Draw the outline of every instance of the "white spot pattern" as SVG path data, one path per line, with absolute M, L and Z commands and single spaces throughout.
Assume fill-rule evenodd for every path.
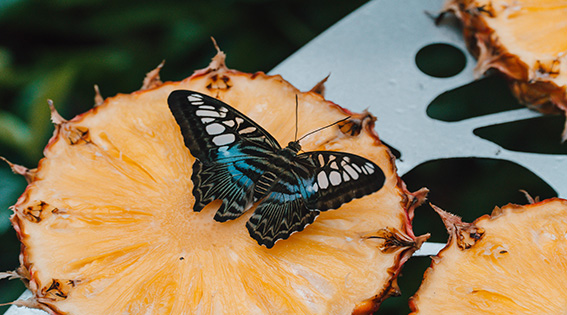
M 359 173 L 348 164 L 346 164 L 342 166 L 350 176 L 355 180 L 357 180 L 359 176 Z
M 318 190 L 318 186 L 316 182 L 315 182 L 312 187 L 314 192 L 317 192 Z
M 244 134 L 251 133 L 257 130 L 256 129 L 255 127 L 248 127 L 244 129 L 238 131 L 240 135 L 241 134 Z
M 205 110 L 198 110 L 195 112 L 197 116 L 202 117 L 221 117 L 220 113 L 215 111 Z
M 359 173 L 363 172 L 362 171 L 360 167 L 358 165 L 354 164 L 349 164 Z
M 236 135 L 228 133 L 230 134 L 224 134 L 213 137 L 212 140 L 213 143 L 218 146 L 222 146 L 227 145 L 234 142 L 236 139 L 235 140 L 235 136 Z
M 223 133 L 226 129 L 224 126 L 218 123 L 214 123 L 207 125 L 205 128 L 206 132 L 210 135 L 217 135 Z
M 207 124 L 215 120 L 214 118 L 201 118 L 201 121 L 205 124 Z
M 340 173 L 336 171 L 331 171 L 329 175 L 329 179 L 330 183 L 334 186 L 338 186 L 342 181 Z
M 202 105 L 198 107 L 200 108 L 198 109 L 209 110 L 215 110 L 215 107 L 208 105 Z
M 319 164 L 322 165 L 326 164 L 325 163 L 323 155 L 318 155 Z
M 366 169 L 367 169 L 369 174 L 373 174 L 375 169 L 374 165 L 371 164 L 367 162 L 365 165 Z
M 194 105 L 199 105 L 194 103 L 196 102 L 203 102 L 202 99 L 201 95 L 197 94 L 190 94 L 188 97 L 189 102 L 193 104 Z
M 235 122 L 232 120 L 226 120 L 228 121 L 223 121 L 223 125 L 224 124 L 229 127 L 233 127 L 235 126 Z
M 322 171 L 318 174 L 317 179 L 317 181 L 319 186 L 321 189 L 325 189 L 329 186 L 329 182 L 328 181 L 327 176 L 324 171 Z

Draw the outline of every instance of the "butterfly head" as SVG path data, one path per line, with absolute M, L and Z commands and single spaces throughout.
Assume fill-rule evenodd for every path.
M 300 146 L 299 141 L 292 141 L 288 143 L 287 149 L 288 149 L 292 151 L 296 154 L 301 150 L 301 144 Z

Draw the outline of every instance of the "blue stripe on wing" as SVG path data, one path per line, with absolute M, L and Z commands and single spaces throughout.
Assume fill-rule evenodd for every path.
M 295 232 L 302 231 L 305 227 L 313 222 L 320 212 L 317 210 L 308 209 L 302 194 L 298 191 L 299 187 L 296 185 L 291 185 L 297 192 L 284 192 L 280 190 L 287 190 L 282 186 L 290 186 L 283 183 L 278 183 L 262 202 L 258 206 L 249 220 L 246 225 L 251 236 L 260 244 L 264 245 L 268 248 L 273 247 L 276 242 L 281 239 L 286 239 Z
M 222 200 L 222 204 L 215 215 L 215 220 L 222 222 L 237 218 L 250 208 L 252 204 L 254 183 L 261 174 L 261 170 L 253 165 L 253 158 L 234 160 L 229 163 L 216 163 L 205 165 L 198 160 L 194 161 L 192 180 L 194 184 L 193 193 L 195 200 L 194 211 L 200 211 L 208 204 L 214 200 L 218 199 Z

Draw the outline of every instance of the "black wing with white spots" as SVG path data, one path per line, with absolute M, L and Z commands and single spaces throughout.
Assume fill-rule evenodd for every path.
M 195 198 L 194 211 L 199 211 L 214 200 L 220 199 L 222 204 L 213 219 L 222 222 L 237 218 L 250 208 L 254 202 L 261 201 L 246 225 L 251 236 L 260 244 L 270 248 L 279 240 L 288 238 L 292 233 L 300 231 L 313 222 L 320 212 L 337 208 L 344 203 L 379 190 L 384 182 L 384 174 L 376 164 L 360 156 L 341 152 L 319 151 L 298 154 L 300 147 L 299 142 L 292 142 L 282 149 L 276 140 L 260 126 L 240 112 L 221 101 L 197 92 L 182 90 L 172 91 L 168 99 L 170 109 L 181 130 L 185 144 L 196 159 L 193 165 L 193 194 Z
M 171 93 L 168 99 L 169 108 L 181 128 L 185 143 L 193 155 L 205 164 L 217 162 L 225 158 L 239 158 L 235 155 L 219 152 L 238 145 L 246 144 L 267 151 L 274 152 L 281 149 L 279 143 L 264 129 L 249 118 L 224 102 L 201 93 L 184 90 L 176 90 Z
M 343 204 L 377 191 L 383 186 L 385 179 L 384 173 L 376 164 L 369 160 L 360 156 L 344 152 L 326 151 L 314 151 L 299 155 L 300 157 L 304 155 L 309 157 L 315 165 L 313 178 L 310 180 L 313 184 L 313 188 L 318 194 L 310 196 L 307 201 L 308 205 L 313 208 L 323 211 L 339 208 Z
M 192 179 L 193 183 L 193 194 L 195 198 L 194 211 L 201 211 L 207 204 L 220 198 L 223 202 L 215 216 L 215 220 L 222 222 L 238 217 L 252 206 L 254 184 L 264 171 L 266 165 L 274 153 L 281 149 L 277 141 L 261 127 L 244 115 L 227 104 L 211 97 L 197 92 L 182 90 L 172 91 L 168 99 L 168 103 L 171 111 L 181 129 L 185 144 L 196 159 L 193 165 Z
M 269 248 L 279 239 L 287 239 L 292 233 L 300 231 L 313 222 L 320 212 L 339 208 L 341 205 L 379 190 L 384 184 L 385 178 L 381 169 L 371 161 L 356 155 L 342 152 L 328 151 L 315 151 L 298 155 L 296 161 L 291 162 L 290 171 L 283 175 L 280 181 L 272 187 L 270 192 L 257 207 L 247 224 L 248 229 L 251 235 Z M 310 166 L 306 171 L 306 164 Z M 296 163 L 300 160 L 304 163 Z

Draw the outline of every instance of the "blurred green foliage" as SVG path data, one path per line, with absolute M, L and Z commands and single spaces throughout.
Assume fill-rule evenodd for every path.
M 136 1 L 116 0 L 109 1 L 87 0 L 0 0 L 0 155 L 14 163 L 34 168 L 42 156 L 42 151 L 53 131 L 46 99 L 51 99 L 62 116 L 68 119 L 91 108 L 94 103 L 93 85 L 98 84 L 104 97 L 136 90 L 141 86 L 145 73 L 156 67 L 163 60 L 167 61 L 161 73 L 162 80 L 172 81 L 183 79 L 196 70 L 206 66 L 215 53 L 210 37 L 214 37 L 223 51 L 227 52 L 229 67 L 249 72 L 268 71 L 324 30 L 363 4 L 366 0 L 289 1 L 245 0 L 180 1 L 168 0 L 156 1 L 140 0 Z M 27 186 L 23 177 L 12 174 L 7 164 L 2 162 L 0 168 L 0 271 L 14 269 L 18 266 L 19 242 L 9 223 L 10 207 Z M 18 281 L 1 280 L 0 285 L 0 303 L 14 300 L 23 290 L 23 285 Z M 0 307 L 1 315 L 8 307 Z

